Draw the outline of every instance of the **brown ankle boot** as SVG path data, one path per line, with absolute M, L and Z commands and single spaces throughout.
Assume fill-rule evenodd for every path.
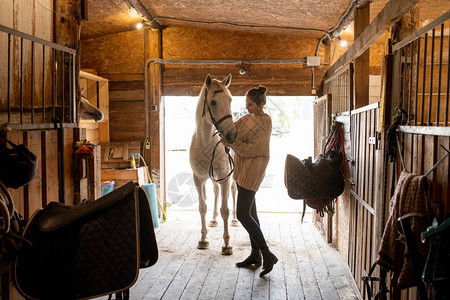
M 253 250 L 252 248 L 252 251 L 250 255 L 244 260 L 236 263 L 236 266 L 240 268 L 243 267 L 250 267 L 250 266 L 254 265 L 257 267 L 261 266 L 261 255 L 259 250 Z
M 277 257 L 272 253 L 271 253 L 269 249 L 267 249 L 261 251 L 263 258 L 263 270 L 260 274 L 260 278 L 270 272 L 273 268 L 274 264 L 276 264 L 278 261 Z

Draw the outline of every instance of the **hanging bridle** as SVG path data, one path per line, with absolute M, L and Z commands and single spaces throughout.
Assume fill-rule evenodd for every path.
M 230 153 L 230 148 L 225 145 L 225 152 L 227 153 L 229 165 L 232 170 L 224 177 L 217 180 L 214 176 L 214 171 L 213 164 L 215 153 L 217 146 L 221 143 L 220 139 L 214 146 L 210 163 L 209 173 L 210 179 L 218 183 L 221 183 L 225 181 L 230 177 L 234 170 L 234 161 Z M 206 113 L 206 108 L 207 108 L 209 115 L 214 126 L 216 130 L 213 136 L 217 134 L 222 137 L 219 131 L 219 125 L 225 120 L 229 118 L 233 119 L 230 113 L 224 116 L 217 121 L 215 119 L 213 115 L 209 104 L 207 100 L 208 90 L 206 87 L 205 89 L 204 103 L 203 108 L 202 117 L 205 117 Z M 218 92 L 224 92 L 222 90 Z

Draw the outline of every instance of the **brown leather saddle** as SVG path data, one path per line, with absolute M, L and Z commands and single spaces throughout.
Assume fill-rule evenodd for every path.
M 148 199 L 143 189 L 136 182 L 130 182 L 120 188 L 90 203 L 71 206 L 53 202 L 35 213 L 25 228 L 24 237 L 32 242 L 33 247 L 19 255 L 14 264 L 14 281 L 17 289 L 26 299 L 74 299 L 91 298 L 126 291 L 136 282 L 140 268 L 145 268 L 155 264 L 158 258 L 158 251 Z

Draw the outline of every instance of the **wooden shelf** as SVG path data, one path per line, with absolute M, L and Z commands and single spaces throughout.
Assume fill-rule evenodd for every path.
M 115 189 L 123 185 L 124 185 L 130 181 L 135 181 L 141 185 L 150 182 L 148 176 L 147 172 L 146 167 L 141 167 L 134 169 L 131 168 L 127 169 L 101 169 L 101 175 L 102 181 L 115 181 Z

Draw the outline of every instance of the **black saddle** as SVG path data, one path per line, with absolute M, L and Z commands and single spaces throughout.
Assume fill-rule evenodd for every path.
M 25 297 L 31 299 L 70 299 L 91 298 L 128 290 L 137 280 L 140 268 L 145 268 L 155 264 L 158 258 L 158 251 L 148 199 L 144 191 L 133 181 L 91 203 L 69 206 L 54 202 L 49 203 L 45 208 L 36 212 L 26 226 L 23 237 L 31 241 L 33 247 L 20 255 L 14 265 L 14 280 L 17 290 Z

